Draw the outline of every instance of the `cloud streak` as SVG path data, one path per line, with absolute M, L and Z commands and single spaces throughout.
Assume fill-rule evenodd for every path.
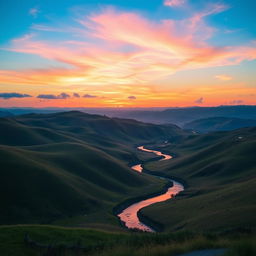
M 244 101 L 242 100 L 234 100 L 230 101 L 230 104 L 235 105 L 239 105 L 244 104 Z
M 131 100 L 135 100 L 136 98 L 136 96 L 129 96 L 128 99 Z
M 203 10 L 195 13 L 191 16 L 182 20 L 164 19 L 166 20 L 153 21 L 137 13 L 120 11 L 108 8 L 99 13 L 93 14 L 77 20 L 79 24 L 72 30 L 76 32 L 76 38 L 80 38 L 80 41 L 76 40 L 49 41 L 37 39 L 36 35 L 30 34 L 12 41 L 11 46 L 5 50 L 36 55 L 51 60 L 57 61 L 64 64 L 66 68 L 53 68 L 21 70 L 0 70 L 0 79 L 2 84 L 13 85 L 48 85 L 65 87 L 72 86 L 90 87 L 105 88 L 111 87 L 114 94 L 120 92 L 120 88 L 130 87 L 124 90 L 127 96 L 135 93 L 130 89 L 135 85 L 144 88 L 160 81 L 166 81 L 172 75 L 180 71 L 233 65 L 237 65 L 246 60 L 256 60 L 256 42 L 245 45 L 231 46 L 216 46 L 208 41 L 216 33 L 216 29 L 206 24 L 205 17 L 222 12 L 229 7 L 221 4 L 213 4 L 208 6 Z M 65 99 L 69 97 L 51 94 L 40 94 L 37 98 L 46 99 Z M 51 32 L 56 29 L 37 24 L 38 33 Z M 228 76 L 218 75 L 216 79 L 228 81 Z M 97 96 L 88 94 L 80 98 L 92 98 Z M 175 5 L 184 1 L 167 1 Z M 68 31 L 70 39 L 73 31 Z M 78 98 L 74 93 L 73 97 Z
M 83 95 L 84 98 L 97 98 L 99 96 L 88 94 Z
M 62 99 L 66 99 L 70 98 L 70 95 L 66 93 L 62 93 L 58 95 L 50 94 L 41 94 L 36 97 L 40 99 L 51 100 Z
M 0 93 L 0 98 L 6 99 L 7 101 L 7 99 L 16 98 L 25 98 L 32 97 L 31 95 L 27 94 L 15 93 L 16 92 L 12 93 Z
M 225 74 L 220 74 L 222 75 L 216 75 L 215 77 L 216 79 L 224 81 L 228 81 L 233 79 L 233 77 Z
M 164 6 L 174 7 L 181 6 L 185 4 L 186 0 L 165 0 L 163 4 L 164 4 Z
M 195 103 L 199 104 L 203 104 L 204 100 L 204 98 L 202 97 L 198 98 L 200 99 L 195 100 Z
M 77 98 L 81 98 L 80 97 L 79 93 L 73 93 L 73 97 Z

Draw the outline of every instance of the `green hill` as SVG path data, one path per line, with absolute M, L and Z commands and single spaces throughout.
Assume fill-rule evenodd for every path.
M 163 224 L 166 230 L 174 230 L 185 229 L 197 231 L 204 231 L 221 230 L 241 228 L 256 228 L 256 161 L 255 157 L 256 147 L 256 128 L 244 128 L 230 132 L 219 132 L 202 135 L 194 135 L 189 137 L 181 144 L 173 144 L 163 148 L 167 152 L 176 152 L 179 156 L 172 161 L 160 162 L 156 167 L 156 163 L 151 163 L 147 165 L 147 169 L 164 172 L 167 175 L 173 176 L 181 178 L 187 182 L 188 187 L 184 193 L 173 201 L 172 200 L 145 208 L 142 212 L 150 218 Z
M 0 224 L 27 223 L 48 223 L 63 219 L 67 224 L 74 221 L 78 223 L 105 222 L 107 217 L 109 223 L 118 223 L 117 219 L 112 216 L 112 208 L 118 203 L 128 198 L 158 190 L 163 186 L 158 180 L 132 171 L 127 167 L 129 162 L 136 160 L 134 144 L 179 137 L 184 134 L 177 126 L 164 126 L 145 124 L 132 120 L 112 119 L 107 117 L 72 111 L 63 113 L 51 114 L 32 114 L 0 119 L 0 163 L 1 167 L 0 192 L 1 207 L 0 216 Z M 78 221 L 76 216 L 80 216 Z
M 175 125 L 158 125 L 141 123 L 135 120 L 112 118 L 73 111 L 64 113 L 46 114 L 32 114 L 0 119 L 0 162 L 1 166 L 0 197 L 2 209 L 0 213 L 0 224 L 33 223 L 52 223 L 66 225 L 101 227 L 105 225 L 114 225 L 118 228 L 118 219 L 113 216 L 112 211 L 113 207 L 127 199 L 154 192 L 161 189 L 164 184 L 158 180 L 145 174 L 139 174 L 130 170 L 127 165 L 139 161 L 138 157 L 145 160 L 153 156 L 149 154 L 136 151 L 135 145 L 151 145 L 165 153 L 169 153 L 177 157 L 169 161 L 151 162 L 146 163 L 147 169 L 185 180 L 189 188 L 175 199 L 143 209 L 142 213 L 155 221 L 161 223 L 169 231 L 184 229 L 200 231 L 204 230 L 209 231 L 223 230 L 244 227 L 254 227 L 256 223 L 254 214 L 256 202 L 255 179 L 256 161 L 254 156 L 256 147 L 256 128 L 245 128 L 227 132 L 216 132 L 205 134 L 191 134 L 183 131 Z

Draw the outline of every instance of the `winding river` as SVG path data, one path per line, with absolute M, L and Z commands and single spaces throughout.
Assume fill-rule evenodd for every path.
M 180 192 L 184 190 L 184 186 L 180 183 L 174 180 L 158 176 L 157 175 L 158 178 L 167 180 L 172 182 L 174 184 L 168 188 L 166 192 L 162 194 L 157 196 L 153 196 L 153 197 L 133 204 L 128 207 L 121 212 L 118 216 L 123 223 L 124 223 L 127 228 L 132 229 L 138 229 L 145 232 L 156 232 L 153 228 L 145 224 L 138 218 L 138 211 L 145 207 L 156 203 L 165 201 L 173 197 L 179 193 Z M 158 161 L 162 161 L 171 159 L 173 157 L 170 155 L 164 154 L 160 151 L 152 150 L 144 148 L 144 146 L 141 146 L 136 149 L 143 151 L 156 154 L 157 156 L 161 156 L 162 158 Z M 138 164 L 133 166 L 132 165 L 131 169 L 138 172 L 143 172 L 143 169 L 142 164 Z

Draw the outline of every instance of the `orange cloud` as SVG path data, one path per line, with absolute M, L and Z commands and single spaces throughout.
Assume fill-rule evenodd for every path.
M 255 43 L 245 46 L 235 46 L 217 47 L 209 43 L 208 39 L 215 33 L 215 29 L 207 25 L 204 20 L 206 16 L 223 11 L 228 8 L 227 6 L 216 4 L 183 20 L 171 20 L 151 21 L 138 14 L 129 12 L 119 12 L 112 9 L 108 9 L 99 14 L 95 14 L 78 21 L 83 28 L 74 29 L 83 40 L 77 41 L 45 41 L 37 39 L 35 34 L 28 34 L 21 38 L 13 40 L 10 47 L 5 50 L 37 55 L 47 59 L 65 63 L 66 68 L 53 68 L 22 70 L 0 70 L 0 83 L 11 85 L 33 85 L 62 87 L 77 86 L 81 93 L 82 88 L 97 90 L 106 93 L 121 93 L 125 92 L 124 99 L 135 93 L 133 89 L 135 85 L 140 88 L 151 88 L 151 84 L 158 84 L 160 80 L 168 80 L 169 76 L 179 71 L 231 65 L 236 65 L 245 60 L 256 60 L 256 50 Z M 55 31 L 49 27 L 37 25 L 36 28 L 42 31 Z M 219 75 L 215 77 L 222 80 L 229 80 L 227 76 Z M 146 91 L 144 95 L 155 95 Z M 113 102 L 115 99 L 105 99 Z M 194 98 L 190 101 L 194 102 Z
M 190 18 L 181 21 L 173 20 L 163 20 L 158 23 L 150 21 L 135 13 L 118 12 L 110 9 L 103 12 L 103 13 L 91 16 L 79 21 L 84 27 L 83 33 L 92 38 L 99 38 L 101 41 L 98 45 L 81 41 L 47 42 L 48 41 L 35 40 L 31 34 L 19 39 L 13 40 L 13 44 L 9 50 L 13 51 L 38 55 L 48 59 L 53 59 L 70 65 L 70 70 L 42 70 L 32 71 L 31 76 L 24 72 L 15 72 L 14 82 L 21 82 L 25 79 L 30 80 L 34 83 L 38 82 L 40 84 L 44 83 L 43 78 L 47 73 L 49 79 L 54 83 L 69 84 L 86 84 L 119 84 L 148 83 L 160 79 L 164 79 L 180 70 L 193 69 L 218 66 L 233 65 L 238 64 L 244 60 L 251 60 L 256 58 L 256 47 L 252 46 L 224 47 L 217 47 L 209 45 L 206 40 L 213 33 L 213 29 L 207 26 L 202 19 L 206 16 L 225 10 L 226 6 L 220 5 L 214 5 L 201 12 L 196 14 Z M 8 72 L 1 71 L 1 78 L 6 82 L 11 79 Z M 128 46 L 133 47 L 131 51 L 124 51 L 123 48 Z M 20 80 L 17 78 L 21 76 Z
M 223 81 L 228 81 L 233 79 L 233 77 L 228 75 L 222 74 L 220 75 L 216 75 L 215 78 Z

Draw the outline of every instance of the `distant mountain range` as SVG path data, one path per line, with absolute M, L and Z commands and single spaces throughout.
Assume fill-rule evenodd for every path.
M 141 121 L 145 122 L 162 124 L 167 123 L 172 123 L 177 125 L 182 126 L 186 123 L 199 119 L 213 117 L 227 117 L 249 119 L 256 119 L 256 106 L 220 106 L 218 107 L 200 107 L 182 108 L 168 109 L 160 111 L 142 111 L 136 110 L 128 112 L 122 114 L 122 117 L 131 118 Z
M 256 120 L 256 106 L 243 105 L 239 106 L 229 106 L 207 107 L 198 107 L 176 108 L 166 108 L 168 109 L 160 108 L 79 108 L 73 109 L 92 114 L 106 115 L 110 117 L 117 117 L 124 118 L 135 119 L 139 121 L 150 123 L 162 124 L 171 123 L 181 126 L 189 122 L 199 119 L 203 119 L 213 117 L 239 118 L 242 119 L 252 119 Z M 50 113 L 66 111 L 73 110 L 70 108 L 45 108 L 41 109 L 33 108 L 10 108 L 8 109 L 2 109 L 2 111 L 7 111 L 15 115 L 31 113 Z
M 202 132 L 220 131 L 224 131 L 233 130 L 245 127 L 251 127 L 255 126 L 256 128 L 256 120 L 250 119 L 233 118 L 219 117 L 211 117 L 213 118 L 208 118 L 196 120 L 185 124 L 183 127 L 185 129 L 191 129 L 195 131 Z
M 13 114 L 11 112 L 7 111 L 0 111 L 0 117 L 4 117 L 13 116 Z

